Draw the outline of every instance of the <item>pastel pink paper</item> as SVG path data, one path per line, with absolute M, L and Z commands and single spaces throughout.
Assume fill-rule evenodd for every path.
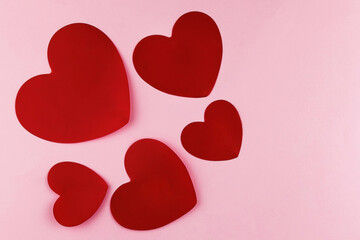
M 11 1 L 2 0 L 0 4 L 0 107 L 1 111 L 0 174 L 0 238 L 9 240 L 28 239 L 81 239 L 96 240 L 100 239 L 215 240 L 261 239 L 270 240 L 360 240 L 360 52 L 360 2 L 356 0 L 247 0 L 119 1 L 83 0 L 75 1 L 23 0 Z M 68 145 L 52 143 L 35 137 L 24 130 L 16 119 L 14 104 L 17 91 L 24 81 L 38 74 L 50 71 L 46 57 L 47 44 L 53 34 L 62 27 L 73 22 L 86 22 L 99 28 L 109 36 L 119 49 L 128 72 L 133 107 L 130 123 L 116 133 L 90 142 Z M 142 232 L 128 230 L 118 225 L 112 218 L 109 207 L 110 196 L 120 184 L 128 181 L 123 165 L 123 158 L 127 148 L 135 141 L 144 137 L 156 138 L 171 146 L 184 161 L 192 176 L 197 191 L 199 203 L 192 211 L 176 221 L 158 230 Z M 187 99 L 164 94 L 147 85 L 136 73 L 131 61 L 133 48 L 143 37 L 153 34 L 169 35 L 173 24 L 180 15 L 191 10 L 203 11 L 214 18 L 221 30 L 224 46 L 223 60 L 218 80 L 211 95 L 204 99 Z M 59 161 L 75 161 L 94 169 L 110 184 L 108 194 L 100 210 L 87 222 L 76 228 L 63 228 L 53 218 L 51 208 L 56 196 L 47 185 L 46 176 L 49 169 Z M 216 99 L 225 99 L 237 106 L 243 122 L 244 136 L 240 156 L 236 160 L 216 163 L 199 160 L 189 154 L 181 147 L 180 134 L 184 126 L 193 121 L 200 120 L 207 105 Z

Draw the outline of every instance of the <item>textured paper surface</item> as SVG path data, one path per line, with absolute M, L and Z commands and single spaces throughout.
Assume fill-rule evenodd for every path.
M 135 1 L 65 0 L 5 1 L 0 2 L 0 73 L 0 107 L 1 111 L 0 178 L 1 199 L 0 210 L 0 230 L 2 239 L 13 240 L 26 239 L 79 240 L 119 239 L 138 240 L 151 239 L 162 240 L 237 239 L 254 240 L 319 240 L 360 239 L 360 160 L 360 115 L 358 110 L 360 105 L 360 44 L 360 2 L 356 0 L 271 0 L 233 0 Z M 45 55 L 49 40 L 58 29 L 73 22 L 86 22 L 99 28 L 108 35 L 120 51 L 128 74 L 132 104 L 130 122 L 120 130 L 103 138 L 71 145 L 48 142 L 31 135 L 18 123 L 14 109 L 16 93 L 25 80 L 41 73 L 51 72 Z M 118 225 L 111 216 L 109 204 L 111 195 L 120 184 L 129 181 L 122 160 L 129 145 L 144 137 L 154 138 L 167 143 L 179 156 L 187 167 L 196 188 L 198 203 L 195 209 L 174 222 L 156 230 L 143 232 L 131 231 Z M 135 46 L 144 36 L 169 33 L 172 24 L 183 14 L 195 10 L 205 12 L 215 20 L 221 31 L 224 49 L 221 68 L 215 88 L 207 98 L 195 99 L 176 97 L 156 91 L 139 77 L 132 64 L 132 54 Z M 109 189 L 103 204 L 91 219 L 75 228 L 66 228 L 59 225 L 52 216 L 52 205 L 58 196 L 48 187 L 46 176 L 51 166 L 62 161 L 75 161 L 93 169 L 107 181 Z M 239 157 L 231 161 L 221 162 L 202 161 L 188 154 L 181 145 L 180 138 L 181 131 L 188 123 L 202 118 L 206 107 L 216 99 L 226 99 L 235 105 L 243 119 L 244 139 Z

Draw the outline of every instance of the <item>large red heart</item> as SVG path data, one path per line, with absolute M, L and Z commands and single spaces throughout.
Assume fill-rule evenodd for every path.
M 127 228 L 137 230 L 145 230 L 154 229 L 165 225 L 177 219 L 189 211 L 195 206 L 197 201 L 195 191 L 190 177 L 186 168 L 178 156 L 167 146 L 161 142 L 153 139 L 143 139 L 134 143 L 128 150 L 125 157 L 125 167 L 131 181 L 119 187 L 112 196 L 111 203 L 111 212 L 116 221 L 121 225 Z
M 92 170 L 80 164 L 72 162 L 62 162 L 53 166 L 48 173 L 48 183 L 50 187 L 55 193 L 59 194 L 59 197 L 55 203 L 53 209 L 54 216 L 58 223 L 67 227 L 79 225 L 84 222 L 92 216 L 97 210 L 101 204 L 106 194 L 108 188 L 106 182 L 96 173 Z
M 222 42 L 219 30 L 212 18 L 205 14 L 200 12 L 190 12 L 183 15 L 176 21 L 170 38 L 164 36 L 158 35 L 149 36 L 141 40 L 137 45 L 133 54 L 133 60 L 136 70 L 142 79 L 155 88 L 161 91 L 178 96 L 189 97 L 205 97 L 209 95 L 215 84 L 220 67 L 222 56 Z
M 51 73 L 36 76 L 25 82 L 18 92 L 16 100 L 16 114 L 23 127 L 31 133 L 41 138 L 54 142 L 69 143 L 85 141 L 101 137 L 117 130 L 123 126 L 129 121 L 130 107 L 128 81 L 122 60 L 116 48 L 109 38 L 98 29 L 87 24 L 78 23 L 68 25 L 56 32 L 49 43 L 48 52 L 48 57 Z
M 181 135 L 181 141 L 184 148 L 191 154 L 201 159 L 217 161 L 224 160 L 229 160 L 237 157 L 240 151 L 242 140 L 242 125 L 240 117 L 235 107 L 230 103 L 224 100 L 217 100 L 209 105 L 206 110 L 204 118 L 206 122 L 195 122 L 191 123 L 184 128 Z

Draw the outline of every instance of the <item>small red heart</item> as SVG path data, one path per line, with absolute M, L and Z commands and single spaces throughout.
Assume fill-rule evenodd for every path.
M 135 68 L 142 79 L 155 88 L 166 93 L 186 97 L 205 97 L 209 95 L 215 84 L 219 72 L 222 56 L 222 42 L 220 33 L 216 24 L 212 18 L 205 14 L 200 12 L 190 12 L 181 16 L 174 25 L 171 38 L 159 35 L 155 35 L 149 36 L 141 40 L 137 45 L 133 54 L 133 60 Z
M 134 143 L 128 150 L 125 157 L 125 168 L 131 180 L 117 189 L 113 195 L 110 203 L 112 215 L 119 224 L 127 228 L 137 230 L 149 230 L 161 227 L 177 219 L 189 211 L 195 206 L 197 201 L 195 191 L 189 174 L 185 166 L 177 155 L 167 146 L 161 142 L 153 139 L 143 139 Z
M 108 186 L 104 180 L 99 175 L 89 168 L 80 164 L 72 162 L 62 162 L 53 166 L 48 173 L 48 184 L 53 191 L 59 195 L 59 197 L 56 201 L 53 208 L 53 213 L 55 218 L 61 225 L 69 227 L 78 225 L 84 222 L 94 214 L 100 206 L 106 194 Z
M 235 107 L 230 103 L 224 100 L 217 100 L 209 105 L 206 110 L 204 118 L 206 122 L 195 122 L 191 123 L 184 128 L 181 135 L 181 141 L 184 148 L 192 155 L 202 159 L 215 161 L 228 160 L 238 157 L 240 151 L 242 140 L 242 125 L 240 117 Z
M 17 94 L 16 103 L 16 114 L 23 127 L 31 133 L 43 139 L 55 142 L 66 143 L 80 142 L 101 137 L 119 129 L 129 121 L 130 109 L 128 82 L 122 60 L 115 46 L 107 36 L 98 29 L 88 24 L 77 23 L 65 26 L 55 33 L 50 41 L 48 49 L 48 58 L 52 73 L 35 76 L 24 83 Z

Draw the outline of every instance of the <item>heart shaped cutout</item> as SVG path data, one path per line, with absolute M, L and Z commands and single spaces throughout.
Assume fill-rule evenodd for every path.
M 53 214 L 57 222 L 62 225 L 69 227 L 78 225 L 84 222 L 94 214 L 100 206 L 106 194 L 108 186 L 104 180 L 99 175 L 89 168 L 80 164 L 73 162 L 62 162 L 53 166 L 48 173 L 48 183 L 50 188 L 59 195 L 59 197 L 54 204 L 53 209 Z
M 189 174 L 185 166 L 177 155 L 167 146 L 162 142 L 152 139 L 143 139 L 134 143 L 128 150 L 125 157 L 125 166 L 127 173 L 131 180 L 127 183 L 120 186 L 113 195 L 110 204 L 113 217 L 119 224 L 127 228 L 137 230 L 148 230 L 161 227 L 177 219 L 189 211 L 195 206 L 197 201 L 195 191 Z
M 214 161 L 229 160 L 238 157 L 241 146 L 243 133 L 241 119 L 235 107 L 227 101 L 223 100 L 217 100 L 210 104 L 206 109 L 204 118 L 205 122 L 195 122 L 191 123 L 184 128 L 181 135 L 181 141 L 184 148 L 191 154 L 201 159 Z
M 148 36 L 140 41 L 135 48 L 133 55 L 133 62 L 137 72 L 143 80 L 155 88 L 163 92 L 174 95 L 186 97 L 205 97 L 209 95 L 215 84 L 220 68 L 222 56 L 222 42 L 220 32 L 216 24 L 212 18 L 205 14 L 200 12 L 190 12 L 181 16 L 174 25 L 171 38 L 159 35 Z
M 129 121 L 130 107 L 128 81 L 122 60 L 115 46 L 109 38 L 98 29 L 90 25 L 81 23 L 76 23 L 65 26 L 55 33 L 48 46 L 48 59 L 52 72 L 48 74 L 38 75 L 25 82 L 19 90 L 16 99 L 16 113 L 19 121 L 25 129 L 36 136 L 49 141 L 63 143 L 71 143 L 85 141 L 101 137 L 118 130 Z

